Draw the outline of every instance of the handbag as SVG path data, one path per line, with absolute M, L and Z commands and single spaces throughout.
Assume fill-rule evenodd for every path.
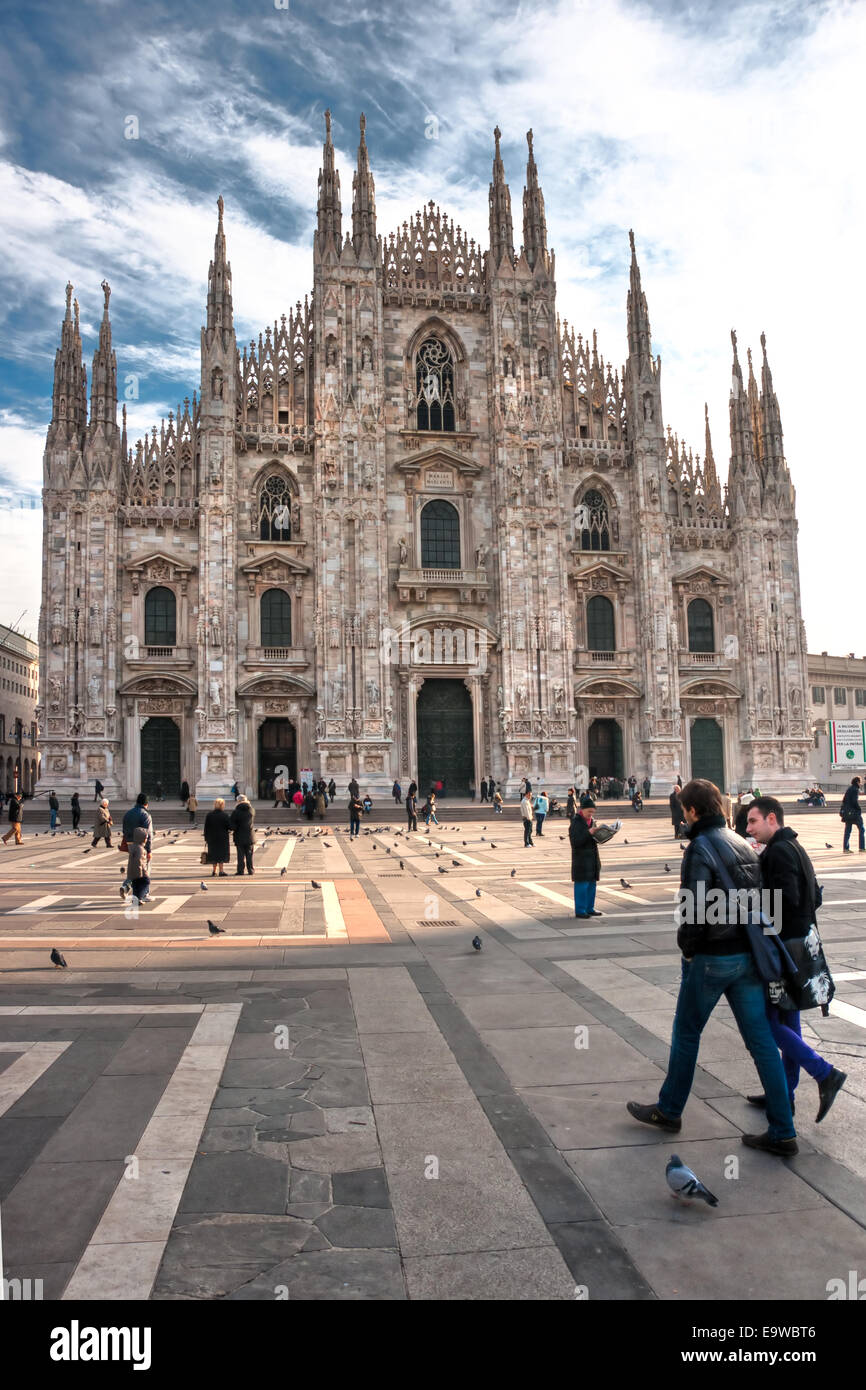
M 129 849 L 128 842 L 125 835 L 124 835 L 118 847 L 119 851 L 122 853 L 128 853 Z
M 200 863 L 205 865 L 208 861 L 208 850 L 202 850 L 200 857 Z
M 770 1003 L 781 1009 L 799 1012 L 820 1007 L 826 1015 L 829 1011 L 829 1005 L 835 993 L 835 985 L 827 963 L 817 926 L 813 925 L 805 937 L 791 939 L 786 944 L 794 963 L 795 971 L 780 982 L 774 982 L 768 986 L 768 997 Z
M 780 940 L 779 930 L 761 910 L 749 910 L 743 925 L 745 929 L 756 968 L 763 982 L 768 985 L 780 985 L 788 977 L 795 978 L 798 971 L 785 943 Z M 704 840 L 706 851 L 726 893 L 739 892 L 729 872 L 712 846 L 710 835 L 704 835 Z

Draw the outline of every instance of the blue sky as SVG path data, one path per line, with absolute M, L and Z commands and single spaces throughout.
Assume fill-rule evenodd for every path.
M 380 233 L 389 232 L 431 197 L 485 245 L 493 126 L 499 122 L 517 224 L 525 169 L 525 131 L 532 126 L 557 268 L 559 311 L 586 335 L 597 327 L 601 352 L 618 367 L 624 359 L 629 226 L 635 228 L 657 351 L 662 354 L 664 420 L 702 454 L 704 400 L 708 400 L 717 465 L 726 471 L 731 326 L 744 348 L 766 330 L 800 516 L 801 578 L 810 650 L 866 654 L 863 605 L 839 603 L 840 556 L 862 551 L 864 504 L 863 436 L 839 422 L 861 395 L 863 179 L 859 175 L 864 6 L 846 3 L 631 3 L 627 0 L 576 0 L 522 5 L 454 0 L 416 7 L 262 0 L 130 4 L 125 0 L 31 1 L 4 13 L 5 45 L 0 57 L 0 294 L 3 354 L 0 405 L 0 544 L 19 559 L 0 592 L 0 618 L 35 633 L 39 602 L 41 457 L 67 278 L 80 301 L 88 372 L 107 276 L 120 377 L 137 372 L 141 391 L 129 414 L 133 440 L 197 386 L 199 335 L 218 193 L 224 195 L 238 338 L 246 341 L 312 289 L 311 245 L 325 106 L 332 108 L 345 211 L 349 203 L 360 110 L 366 111 Z

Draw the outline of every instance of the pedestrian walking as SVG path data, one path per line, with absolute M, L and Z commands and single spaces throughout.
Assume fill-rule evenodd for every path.
M 670 813 L 675 839 L 679 839 L 683 833 L 686 823 L 684 815 L 678 787 L 674 785 L 669 797 Z
M 155 789 L 155 795 L 157 802 L 165 799 L 163 787 L 161 781 L 157 781 Z
M 418 827 L 417 818 L 417 800 L 415 783 L 412 783 L 405 800 L 405 805 L 407 816 L 407 830 L 417 832 Z
M 760 859 L 763 886 L 781 902 L 781 929 L 778 934 L 783 942 L 803 942 L 815 926 L 820 894 L 811 860 L 799 842 L 796 832 L 784 824 L 784 809 L 776 798 L 764 796 L 754 798 L 748 809 L 747 831 L 764 849 Z M 767 1012 L 772 1034 L 781 1053 L 792 1111 L 801 1068 L 817 1082 L 819 1097 L 817 1124 L 824 1118 L 847 1078 L 847 1074 L 839 1070 L 802 1040 L 799 1011 L 782 1007 L 768 999 Z M 766 1096 L 756 1095 L 746 1097 L 751 1104 L 766 1108 Z M 778 916 L 773 916 L 773 926 L 780 927 Z
M 185 778 L 182 782 L 180 790 L 180 800 L 183 806 L 185 805 L 189 798 L 190 792 L 188 781 Z
M 431 791 L 426 804 L 421 813 L 425 816 L 425 822 L 428 827 L 432 818 L 433 824 L 440 825 L 436 813 L 437 807 L 435 791 Z
M 542 790 L 536 797 L 534 805 L 536 824 L 536 833 L 538 837 L 542 837 L 543 833 L 542 827 L 549 809 L 549 801 L 545 791 Z
M 567 795 L 566 812 L 569 823 L 573 820 L 577 812 L 577 802 L 576 791 L 574 787 L 569 787 Z
M 337 791 L 337 786 L 332 776 L 328 784 L 328 796 L 331 803 L 333 803 L 336 797 Z
M 360 832 L 360 819 L 363 808 L 363 806 L 357 794 L 351 794 L 348 805 L 350 825 L 350 838 L 358 837 Z
M 135 805 L 125 813 L 122 823 L 122 837 L 121 848 L 126 847 L 133 843 L 135 830 L 140 827 L 144 828 L 146 832 L 145 848 L 148 866 L 152 856 L 153 834 L 153 825 L 151 816 L 148 809 L 148 795 L 142 791 L 137 797 Z M 126 877 L 122 886 L 128 890 L 131 886 L 131 881 Z
M 138 903 L 150 902 L 150 879 L 147 872 L 149 860 L 146 847 L 147 831 L 142 825 L 134 829 L 132 842 L 129 846 L 125 879 L 120 888 L 120 895 L 124 900 L 131 889 L 133 900 Z
M 303 812 L 309 823 L 313 821 L 316 805 L 316 797 L 312 789 L 308 788 L 304 793 Z
M 94 801 L 96 802 L 100 801 L 104 787 L 100 780 L 96 777 L 95 782 L 95 790 Z
M 245 867 L 249 877 L 254 875 L 253 862 L 254 838 L 253 824 L 255 817 L 255 809 L 244 795 L 239 797 L 230 819 L 234 842 L 237 852 L 237 865 L 236 876 L 243 876 Z
M 480 784 L 480 804 L 486 803 L 488 798 L 488 783 L 486 777 L 482 777 Z
M 281 773 L 274 778 L 274 791 L 275 799 L 273 808 L 275 809 L 281 806 L 285 807 L 287 803 L 286 790 L 286 780 L 284 775 Z
M 398 780 L 395 778 L 392 788 L 392 794 L 395 804 L 399 805 L 403 798 L 402 789 Z
M 8 811 L 8 817 L 10 828 L 2 838 L 4 844 L 8 843 L 9 839 L 13 836 L 16 847 L 22 844 L 21 822 L 22 818 L 22 799 L 19 793 L 14 792 L 9 796 Z
M 648 776 L 643 779 L 643 794 L 645 800 L 649 798 L 651 789 L 651 781 Z
M 49 795 L 49 800 L 48 802 L 50 815 L 49 819 L 50 823 L 50 830 L 55 833 L 60 809 L 60 804 L 55 792 L 52 790 Z
M 503 799 L 498 787 L 494 792 L 492 797 L 494 813 L 499 814 L 503 814 Z
M 197 797 L 193 794 L 189 794 L 186 803 L 186 808 L 189 814 L 190 824 L 195 824 L 196 818 L 196 813 L 198 806 Z
M 359 786 L 355 777 L 353 776 L 348 786 L 348 790 L 351 796 L 356 798 L 359 797 Z
M 206 858 L 205 862 L 212 865 L 212 876 L 225 876 L 224 867 L 231 859 L 229 837 L 232 826 L 230 817 L 225 808 L 225 799 L 216 798 L 212 810 L 207 813 L 203 827 L 203 834 L 206 845 Z
M 843 852 L 850 853 L 850 840 L 852 828 L 856 825 L 858 829 L 860 853 L 866 851 L 866 838 L 864 838 L 864 824 L 859 799 L 861 784 L 860 776 L 855 776 L 844 794 L 840 814 L 845 826 L 843 838 Z
M 79 795 L 77 792 L 72 794 L 70 804 L 72 819 L 72 830 L 76 831 L 79 825 L 81 814 L 81 809 L 80 804 Z
M 233 784 L 230 790 L 230 795 L 235 799 L 239 796 L 240 792 L 239 786 L 237 780 Z
M 322 783 L 317 790 L 315 798 L 315 810 L 316 814 L 320 820 L 324 820 L 326 813 L 326 795 Z
M 98 844 L 100 839 L 105 839 L 105 848 L 111 848 L 111 829 L 113 822 L 110 812 L 108 800 L 103 798 L 97 810 L 94 826 L 91 848 L 95 848 Z
M 726 883 L 750 892 L 761 887 L 761 867 L 754 849 L 725 827 L 720 790 L 706 779 L 693 779 L 680 792 L 689 844 L 682 858 L 677 941 L 683 958 L 667 1073 L 656 1104 L 627 1103 L 628 1112 L 637 1120 L 674 1133 L 681 1129 L 681 1116 L 691 1091 L 702 1032 L 722 994 L 727 998 L 744 1041 L 755 1062 L 765 1093 L 768 1130 L 760 1135 L 744 1134 L 741 1139 L 747 1146 L 783 1156 L 795 1155 L 798 1149 L 782 1061 L 767 1020 L 764 986 L 755 964 L 741 912 L 740 893 L 729 894 Z
M 592 814 L 596 804 L 589 795 L 581 797 L 579 810 L 572 820 L 569 830 L 572 863 L 571 868 L 574 895 L 575 917 L 582 919 L 603 915 L 595 906 L 596 886 L 600 876 L 600 857 L 595 837 L 597 827 Z
M 533 847 L 532 832 L 532 822 L 533 810 L 529 791 L 524 789 L 520 804 L 520 811 L 523 823 L 524 841 L 524 847 Z
M 476 790 L 474 777 L 470 779 L 468 786 L 469 797 L 471 802 L 475 802 Z

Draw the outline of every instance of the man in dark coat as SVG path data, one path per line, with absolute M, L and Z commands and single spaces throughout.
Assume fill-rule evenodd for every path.
M 850 840 L 852 827 L 857 825 L 859 836 L 859 852 L 866 852 L 866 838 L 864 838 L 864 825 L 862 811 L 859 802 L 861 783 L 860 776 L 855 776 L 844 794 L 840 814 L 845 824 L 843 840 L 843 852 L 850 853 Z
M 683 813 L 683 809 L 678 788 L 673 786 L 669 799 L 671 819 L 674 830 L 675 838 L 679 838 L 681 834 L 681 829 L 685 824 L 685 819 Z
M 80 821 L 81 813 L 79 795 L 77 792 L 72 794 L 70 803 L 72 815 L 72 827 L 73 831 L 77 830 Z
M 580 800 L 580 810 L 571 821 L 569 836 L 571 845 L 572 869 L 571 875 L 574 886 L 575 917 L 583 919 L 604 915 L 595 906 L 596 884 L 600 877 L 600 858 L 595 838 L 595 825 L 592 814 L 594 803 L 591 797 L 583 796 Z
M 754 799 L 748 808 L 747 831 L 754 839 L 765 847 L 760 859 L 763 886 L 776 896 L 781 905 L 781 940 L 804 939 L 814 925 L 819 894 L 813 866 L 805 850 L 799 844 L 796 831 L 784 825 L 784 809 L 775 797 L 763 796 Z M 818 1123 L 825 1117 L 848 1075 L 838 1070 L 802 1040 L 799 1012 L 767 1003 L 767 1011 L 772 1033 L 781 1052 L 793 1114 L 795 1093 L 801 1067 L 817 1082 L 819 1094 Z M 750 1103 L 766 1108 L 766 1096 L 747 1096 Z M 774 926 L 780 926 L 774 915 Z
M 417 799 L 416 795 L 417 789 L 416 784 L 413 782 L 410 786 L 408 793 L 405 799 L 405 805 L 407 816 L 407 830 L 417 832 L 418 827 L 417 818 Z
M 693 779 L 680 792 L 690 844 L 682 857 L 677 942 L 682 954 L 682 975 L 675 1016 L 667 1074 L 656 1104 L 627 1103 L 628 1113 L 641 1122 L 675 1133 L 681 1131 L 681 1116 L 691 1091 L 702 1031 L 723 993 L 732 1008 L 738 1027 L 757 1068 L 766 1093 L 767 1132 L 760 1135 L 743 1134 L 742 1140 L 747 1146 L 783 1156 L 794 1156 L 798 1151 L 786 1079 L 767 1017 L 765 987 L 757 971 L 742 916 L 744 907 L 737 895 L 729 896 L 724 879 L 748 894 L 761 887 L 761 865 L 753 849 L 726 827 L 720 790 L 706 779 Z
M 351 797 L 355 798 L 359 798 L 359 786 L 354 776 L 353 777 L 348 786 L 348 790 Z
M 9 830 L 2 838 L 3 844 L 7 843 L 10 837 L 14 837 L 16 846 L 20 846 L 22 842 L 21 828 L 22 810 L 22 803 L 20 793 L 13 792 L 10 796 L 8 807 Z
M 240 796 L 230 818 L 234 842 L 237 849 L 237 865 L 236 876 L 243 876 L 245 867 L 250 876 L 254 875 L 253 862 L 253 854 L 254 838 L 253 823 L 255 816 L 255 809 L 245 796 Z
M 488 798 L 488 784 L 486 776 L 481 778 L 480 787 L 480 800 L 481 804 L 486 803 Z
M 60 804 L 55 792 L 52 790 L 49 795 L 50 827 L 52 832 L 56 830 L 57 821 L 60 809 Z

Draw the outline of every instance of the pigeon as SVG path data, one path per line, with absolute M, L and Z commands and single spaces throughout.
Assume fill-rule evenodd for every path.
M 390 847 L 386 847 L 386 852 L 387 854 L 391 854 L 391 849 Z
M 326 841 L 323 847 L 327 849 L 331 848 L 331 845 L 327 842 Z M 388 853 L 390 853 L 390 850 L 388 850 Z
M 448 870 L 441 866 L 439 866 L 437 871 L 441 874 L 445 874 L 448 873 Z
M 628 845 L 629 843 L 627 839 L 624 839 L 623 843 L 624 845 Z
M 452 862 L 452 866 L 456 867 L 460 867 L 460 862 L 456 860 L 452 859 L 451 864 Z
M 671 871 L 670 867 L 666 862 L 664 866 L 664 871 L 669 874 Z
M 828 842 L 825 842 L 825 847 L 829 849 L 830 849 L 834 848 L 832 844 Z
M 477 888 L 475 891 L 475 896 L 479 898 L 483 895 L 482 894 L 481 890 Z
M 491 841 L 490 843 L 491 849 L 496 849 L 497 847 L 495 843 Z
M 516 874 L 516 869 L 512 868 L 510 876 L 514 878 Z
M 56 948 L 52 948 L 50 955 L 50 958 L 55 968 L 68 968 L 67 963 L 63 955 Z
M 83 851 L 83 854 L 87 854 L 91 852 L 91 847 L 89 847 Z
M 559 838 L 560 841 L 562 841 L 566 838 L 564 836 L 560 835 Z
M 313 888 L 317 889 L 321 887 L 321 884 L 314 880 L 311 880 L 311 884 Z
M 404 868 L 404 861 L 401 859 L 399 862 L 399 866 L 402 871 Z
M 481 841 L 486 843 L 486 838 L 483 836 L 481 836 Z
M 202 880 L 200 883 L 200 887 L 201 891 L 208 891 L 207 885 Z
M 285 877 L 287 873 L 287 871 L 286 867 L 282 867 L 281 870 L 280 874 L 281 878 Z
M 677 1155 L 673 1153 L 666 1167 L 666 1177 L 668 1185 L 673 1195 L 677 1198 L 688 1201 L 698 1198 L 713 1207 L 719 1205 L 718 1200 L 683 1162 Z
M 225 929 L 219 927 L 208 918 L 207 926 L 208 924 L 209 935 L 214 936 L 220 934 L 225 934 Z
M 472 945 L 475 951 L 482 951 L 482 942 L 481 938 L 476 935 L 472 940 Z
M 465 847 L 467 845 L 467 841 L 463 840 L 461 844 Z
M 630 889 L 632 885 L 628 881 L 621 877 L 620 882 L 621 886 L 625 889 Z

